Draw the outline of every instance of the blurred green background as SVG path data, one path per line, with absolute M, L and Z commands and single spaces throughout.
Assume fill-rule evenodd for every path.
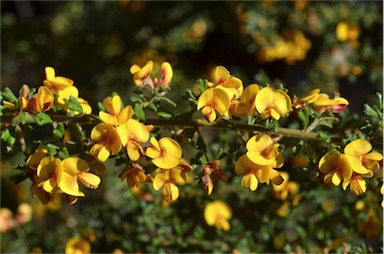
M 376 91 L 382 91 L 383 67 L 383 3 L 379 1 L 344 1 L 334 2 L 290 1 L 221 2 L 205 1 L 160 2 L 138 1 L 1 1 L 1 88 L 9 87 L 16 93 L 24 83 L 34 88 L 40 86 L 44 77 L 44 67 L 53 66 L 58 75 L 73 79 L 80 92 L 80 96 L 88 100 L 96 113 L 96 103 L 117 91 L 127 104 L 134 85 L 129 69 L 132 64 L 144 65 L 150 59 L 159 65 L 164 61 L 169 61 L 174 69 L 173 87 L 169 96 L 176 101 L 200 78 L 209 78 L 214 66 L 222 65 L 243 81 L 245 86 L 252 83 L 284 83 L 290 94 L 300 96 L 317 87 L 331 95 L 335 90 L 350 101 L 350 112 L 361 113 L 363 102 L 372 102 Z M 377 252 L 382 244 L 382 214 L 380 194 L 373 182 L 366 195 L 358 198 L 340 188 L 325 189 L 304 171 L 294 171 L 290 178 L 300 184 L 300 205 L 288 205 L 286 215 L 277 212 L 285 202 L 271 196 L 271 186 L 261 186 L 254 194 L 240 186 L 240 178 L 235 176 L 230 163 L 225 169 L 231 182 L 217 185 L 212 196 L 207 197 L 199 184 L 182 187 L 182 197 L 170 207 L 159 207 L 161 196 L 149 186 L 137 193 L 132 192 L 117 176 L 121 169 L 108 165 L 101 187 L 97 190 L 86 192 L 87 197 L 73 206 L 62 204 L 44 207 L 30 197 L 28 182 L 16 186 L 8 180 L 11 170 L 10 162 L 20 161 L 20 156 L 6 154 L 2 145 L 1 172 L 1 207 L 8 207 L 15 215 L 20 202 L 31 203 L 33 210 L 32 220 L 20 227 L 2 232 L 1 252 L 63 252 L 65 244 L 71 237 L 81 236 L 91 242 L 92 252 L 111 252 L 118 249 L 124 252 L 284 252 L 320 252 L 326 250 L 341 253 L 349 248 L 362 252 L 370 250 Z M 206 225 L 203 216 L 204 204 L 217 198 L 225 200 L 233 209 L 230 232 L 221 232 Z M 211 141 L 213 146 L 226 137 L 225 133 Z M 292 170 L 289 162 L 282 170 Z

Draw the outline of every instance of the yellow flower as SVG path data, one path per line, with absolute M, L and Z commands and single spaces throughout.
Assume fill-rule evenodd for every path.
M 344 147 L 344 152 L 352 167 L 353 171 L 359 174 L 367 174 L 368 170 L 377 171 L 380 167 L 379 162 L 384 158 L 380 153 L 372 151 L 372 146 L 370 142 L 362 139 L 358 139 L 351 142 Z
M 92 173 L 88 172 L 90 169 L 88 163 L 84 160 L 77 157 L 70 157 L 63 160 L 62 163 L 63 171 L 61 176 L 61 180 L 59 184 L 60 189 L 65 193 L 74 197 L 85 196 L 84 192 L 81 192 L 79 188 L 78 181 L 79 181 L 86 187 L 90 189 L 97 189 L 101 181 L 100 177 Z
M 261 115 L 262 119 L 265 119 L 269 117 L 278 120 L 283 116 L 289 113 L 292 106 L 292 102 L 290 97 L 282 90 L 274 90 L 270 87 L 264 87 L 257 93 L 255 101 L 255 105 L 256 109 Z
M 330 109 L 334 111 L 334 113 L 339 113 L 343 111 L 349 104 L 348 100 L 342 97 L 340 97 L 340 94 L 336 93 L 334 99 L 330 99 L 328 95 L 323 93 L 320 93 L 320 89 L 315 89 L 311 91 L 306 95 L 306 96 L 300 99 L 296 99 L 294 105 L 295 103 L 295 108 L 309 107 L 309 104 L 313 103 L 315 106 L 315 110 L 319 112 L 322 112 L 328 109 Z
M 37 169 L 37 175 L 39 183 L 36 187 L 42 187 L 46 192 L 51 193 L 56 193 L 59 189 L 63 192 L 69 195 L 77 197 L 80 196 L 85 196 L 85 194 L 79 190 L 78 180 L 82 183 L 88 188 L 97 188 L 101 180 L 98 176 L 88 172 L 89 170 L 89 166 L 87 162 L 79 158 L 75 157 L 71 157 L 67 158 L 62 161 L 59 159 L 52 156 L 49 156 L 42 159 Z
M 144 67 L 142 67 L 142 68 L 137 65 L 136 64 L 131 66 L 130 71 L 132 75 L 133 73 L 133 79 L 136 85 L 137 85 L 140 87 L 144 86 L 144 82 L 149 75 L 151 74 L 153 67 L 153 61 L 148 61 Z M 152 85 L 153 87 L 153 84 Z
M 353 172 L 349 161 L 345 155 L 336 150 L 333 150 L 324 155 L 320 160 L 318 166 L 320 171 L 325 175 L 324 179 L 324 183 L 333 183 L 337 187 L 340 183 L 342 178 L 346 183 L 351 177 Z
M 54 97 L 50 89 L 44 86 L 40 86 L 37 93 L 28 101 L 27 110 L 30 111 L 37 112 L 48 111 L 52 106 L 54 102 Z
M 126 146 L 127 153 L 131 161 L 135 161 L 139 160 L 142 155 L 144 155 L 144 150 L 139 143 L 143 143 L 147 142 L 150 136 L 150 133 L 147 126 L 140 122 L 134 119 L 129 119 L 126 123 L 121 125 L 116 128 L 119 134 L 123 146 Z
M 222 89 L 220 88 L 210 88 L 203 92 L 200 96 L 198 100 L 197 110 L 203 109 L 201 110 L 202 114 L 206 117 L 209 122 L 214 122 L 217 117 L 216 112 L 220 115 L 227 115 L 230 105 L 230 100 L 227 93 Z
M 348 185 L 350 185 L 350 191 L 356 195 L 360 195 L 366 192 L 367 186 L 366 188 L 366 183 L 363 177 L 369 178 L 373 177 L 373 173 L 372 171 L 368 171 L 370 172 L 366 174 L 360 174 L 353 172 L 353 173 L 350 179 L 344 182 L 343 182 L 342 186 L 345 191 Z
M 126 170 L 121 177 L 121 180 L 124 180 L 126 178 L 127 181 L 127 185 L 131 188 L 136 187 L 140 187 L 140 183 L 145 182 L 147 178 L 147 176 L 141 165 L 137 163 L 133 163 L 132 165 L 128 165 L 126 169 Z
M 256 94 L 259 92 L 259 86 L 255 84 L 250 84 L 252 85 L 247 86 L 241 96 L 239 100 L 234 103 L 230 110 L 231 114 L 237 117 L 243 117 L 248 114 L 248 115 L 252 115 L 256 112 L 255 103 Z
M 204 210 L 204 216 L 206 223 L 210 226 L 214 226 L 218 229 L 226 231 L 230 229 L 229 219 L 230 220 L 232 216 L 232 212 L 230 207 L 224 202 L 219 200 L 217 200 L 207 204 Z
M 360 30 L 359 26 L 351 22 L 347 21 L 345 22 L 341 22 L 337 25 L 336 30 L 336 36 L 338 40 L 342 42 L 347 41 L 356 41 L 359 36 L 360 32 Z
M 252 191 L 256 190 L 259 182 L 261 183 L 265 183 L 269 184 L 270 180 L 276 184 L 282 184 L 283 180 L 278 171 L 274 170 L 271 166 L 264 166 L 258 165 L 252 162 L 246 155 L 242 155 L 236 163 L 235 168 L 236 174 L 240 175 L 244 174 L 242 181 L 242 186 L 248 188 Z
M 78 237 L 73 237 L 66 243 L 65 250 L 65 254 L 88 254 L 91 252 L 91 248 L 90 243 L 86 240 L 82 238 Z
M 214 81 L 213 83 L 209 82 L 208 85 L 211 87 L 220 88 L 227 93 L 229 100 L 233 100 L 237 98 L 242 94 L 243 90 L 243 85 L 242 81 L 238 78 L 231 75 L 229 71 L 224 67 L 222 66 L 218 66 L 215 68 L 214 75 Z
M 270 136 L 266 134 L 258 134 L 249 139 L 246 145 L 247 150 L 248 150 L 246 154 L 251 161 L 256 164 L 263 166 L 270 166 L 274 168 L 279 168 L 283 165 L 284 161 L 283 155 L 280 152 L 278 148 L 279 144 L 274 142 Z
M 44 146 L 37 148 L 34 153 L 29 156 L 26 162 L 26 164 L 29 168 L 33 170 L 37 170 L 37 168 L 40 162 L 43 158 L 47 156 L 48 152 L 48 149 Z
M 170 169 L 166 169 L 160 170 L 160 172 L 154 177 L 153 182 L 153 186 L 155 190 L 160 190 L 158 189 L 162 188 L 162 196 L 164 201 L 169 202 L 176 200 L 179 196 L 179 190 L 176 184 L 180 185 L 184 185 L 187 181 L 188 180 L 187 175 L 181 168 L 177 167 Z
M 57 192 L 59 189 L 59 183 L 60 183 L 63 170 L 61 160 L 52 156 L 47 156 L 42 159 L 39 164 L 37 168 L 37 175 L 39 182 L 37 186 L 43 188 L 44 191 L 50 193 Z
M 99 116 L 102 121 L 109 124 L 117 126 L 118 125 L 126 123 L 131 117 L 133 113 L 132 107 L 129 105 L 127 106 L 122 110 L 121 111 L 122 105 L 120 96 L 116 95 L 111 98 L 106 98 L 103 100 L 103 104 L 105 108 L 108 113 L 101 111 L 99 112 Z
M 156 87 L 160 87 L 167 88 L 169 85 L 172 79 L 173 75 L 173 70 L 169 62 L 163 62 L 161 66 L 161 75 L 159 79 L 155 78 L 155 85 Z
M 69 86 L 72 86 L 74 82 L 70 79 L 65 77 L 60 76 L 56 76 L 54 68 L 50 67 L 46 67 L 45 70 L 46 78 L 43 82 L 43 84 L 49 88 L 54 89 L 56 93 L 59 90 L 61 90 Z
M 182 150 L 180 146 L 176 141 L 171 138 L 167 137 L 163 137 L 158 142 L 155 137 L 150 137 L 150 141 L 152 145 L 146 148 L 146 156 L 152 158 L 153 164 L 162 169 L 170 169 L 176 167 L 179 163 L 180 159 L 182 155 Z
M 106 161 L 110 155 L 110 154 L 115 155 L 121 150 L 122 144 L 120 137 L 116 129 L 112 125 L 105 123 L 100 123 L 94 127 L 91 132 L 91 139 L 96 143 L 91 147 L 90 153 L 98 158 L 102 162 Z

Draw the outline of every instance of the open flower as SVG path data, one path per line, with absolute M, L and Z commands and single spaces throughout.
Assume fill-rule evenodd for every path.
M 255 101 L 255 105 L 256 109 L 261 115 L 262 119 L 271 118 L 278 120 L 283 116 L 289 113 L 292 106 L 292 102 L 290 97 L 284 91 L 280 90 L 274 90 L 270 87 L 264 87 L 257 93 Z
M 220 115 L 227 115 L 230 105 L 230 100 L 227 93 L 222 89 L 220 88 L 210 88 L 203 92 L 200 96 L 198 100 L 197 110 L 201 110 L 202 113 L 210 123 L 216 120 L 217 116 L 216 112 Z
M 50 67 L 46 67 L 45 70 L 46 78 L 43 82 L 43 84 L 49 88 L 54 89 L 56 93 L 58 90 L 62 90 L 67 87 L 72 86 L 74 82 L 70 79 L 65 77 L 60 76 L 56 76 L 54 68 Z
M 131 117 L 133 113 L 132 107 L 129 105 L 122 109 L 122 105 L 120 96 L 116 95 L 111 98 L 106 98 L 103 100 L 103 104 L 107 112 L 108 113 L 101 111 L 99 112 L 99 116 L 102 121 L 109 124 L 117 126 L 121 124 L 126 123 Z
M 255 104 L 254 104 L 256 96 L 259 91 L 259 86 L 255 84 L 250 84 L 252 85 L 247 86 L 238 101 L 234 102 L 230 109 L 231 114 L 237 117 L 243 117 L 248 114 L 249 115 L 253 115 L 256 111 Z
M 352 167 L 353 171 L 359 174 L 367 174 L 369 170 L 374 171 L 379 170 L 380 166 L 378 162 L 382 160 L 383 156 L 380 153 L 372 151 L 372 146 L 370 142 L 366 140 L 360 139 L 356 139 L 345 146 L 344 152 Z
M 90 170 L 88 163 L 84 160 L 77 157 L 70 157 L 62 160 L 62 165 L 63 171 L 61 176 L 61 180 L 59 184 L 60 189 L 65 193 L 74 197 L 85 196 L 85 194 L 80 191 L 79 187 L 78 182 L 80 182 L 86 187 L 90 189 L 97 189 L 101 181 L 100 177 L 88 171 Z
M 217 200 L 207 204 L 204 210 L 204 216 L 206 223 L 210 226 L 214 226 L 218 229 L 226 231 L 230 229 L 229 219 L 230 220 L 232 216 L 232 212 L 230 207 L 224 202 L 219 200 Z
M 116 127 L 122 142 L 122 146 L 126 146 L 127 153 L 129 157 L 132 161 L 138 161 L 143 154 L 144 156 L 144 150 L 139 143 L 143 143 L 147 142 L 150 136 L 150 132 L 147 126 L 140 122 L 134 119 L 129 119 L 126 123 Z
M 322 112 L 328 109 L 332 110 L 335 113 L 341 113 L 349 104 L 348 100 L 342 97 L 340 97 L 340 94 L 336 92 L 334 98 L 335 99 L 330 99 L 328 95 L 324 93 L 320 93 L 320 89 L 315 89 L 307 93 L 303 98 L 299 99 L 295 98 L 294 103 L 294 107 L 297 108 L 303 108 L 303 107 L 307 108 L 311 107 L 310 104 L 314 104 L 314 107 L 317 112 Z
M 339 185 L 342 179 L 346 182 L 351 178 L 353 172 L 349 161 L 345 155 L 336 150 L 333 150 L 324 155 L 320 160 L 318 166 L 320 171 L 325 175 L 324 179 L 324 183 L 330 183 L 332 182 L 335 186 Z
M 105 123 L 100 123 L 94 127 L 91 132 L 91 139 L 96 143 L 91 147 L 90 153 L 98 158 L 102 162 L 106 161 L 110 155 L 110 154 L 115 155 L 120 151 L 122 147 L 122 143 L 119 135 L 116 129 L 112 125 Z
M 238 78 L 231 75 L 230 73 L 225 67 L 221 66 L 217 66 L 215 69 L 214 74 L 214 79 L 213 83 L 209 81 L 208 85 L 209 87 L 220 88 L 224 90 L 227 94 L 229 99 L 233 100 L 237 98 L 242 94 L 243 90 L 243 85 L 242 81 Z
M 235 168 L 236 174 L 240 175 L 244 175 L 242 179 L 242 186 L 248 188 L 252 191 L 256 190 L 259 182 L 261 183 L 265 183 L 269 184 L 270 180 L 276 184 L 282 184 L 283 180 L 278 171 L 274 170 L 271 166 L 264 166 L 258 165 L 253 162 L 249 159 L 247 155 L 242 155 L 236 163 Z
M 171 138 L 167 137 L 163 137 L 158 142 L 155 137 L 150 137 L 150 141 L 152 145 L 146 148 L 146 156 L 152 158 L 152 162 L 158 167 L 162 169 L 170 169 L 176 167 L 179 163 L 180 159 L 182 155 L 182 150 L 180 146 L 176 141 Z
M 184 185 L 187 181 L 188 180 L 187 175 L 181 168 L 177 167 L 170 169 L 163 169 L 154 177 L 153 182 L 153 186 L 155 190 L 160 190 L 158 189 L 162 188 L 162 196 L 164 201 L 166 202 L 170 202 L 176 200 L 179 196 L 179 190 L 177 186 L 178 185 Z
M 273 139 L 269 135 L 265 134 L 258 134 L 249 139 L 246 145 L 247 150 L 248 150 L 246 154 L 251 161 L 256 164 L 264 166 L 270 166 L 274 168 L 279 168 L 283 165 L 284 161 L 283 156 L 278 149 L 279 145 L 278 143 L 274 143 Z
M 63 172 L 61 160 L 52 156 L 47 156 L 42 159 L 39 164 L 37 168 L 38 186 L 39 187 L 43 188 L 45 192 L 52 193 L 59 190 L 59 184 L 61 180 L 62 172 Z
M 374 173 L 371 171 L 370 171 L 366 174 L 359 174 L 354 172 L 349 180 L 343 182 L 342 187 L 345 191 L 347 187 L 349 184 L 351 192 L 355 194 L 356 195 L 360 195 L 366 192 L 366 188 L 367 189 L 365 180 L 362 178 L 369 178 L 373 177 Z

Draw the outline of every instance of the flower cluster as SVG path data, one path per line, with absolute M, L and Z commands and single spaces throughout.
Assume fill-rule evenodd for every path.
M 369 178 L 373 177 L 374 173 L 378 171 L 380 167 L 379 162 L 381 162 L 383 158 L 382 154 L 372 151 L 372 146 L 368 140 L 357 139 L 346 145 L 344 149 L 344 154 L 336 150 L 333 150 L 324 155 L 320 160 L 318 166 L 322 179 L 326 183 L 331 183 L 337 186 L 343 181 L 342 186 L 345 191 L 349 185 L 351 190 L 356 196 L 366 192 L 367 187 L 364 178 Z
M 277 211 L 277 214 L 282 217 L 287 217 L 288 215 L 288 209 L 292 204 L 292 206 L 296 206 L 298 205 L 301 198 L 301 195 L 297 192 L 299 192 L 299 184 L 293 181 L 289 181 L 289 174 L 286 172 L 280 172 L 280 176 L 283 178 L 283 182 L 280 184 L 272 184 L 273 189 L 272 194 L 276 199 L 279 199 L 283 201 L 283 203 Z
M 73 85 L 74 81 L 68 78 L 61 76 L 56 76 L 54 68 L 50 67 L 45 67 L 45 73 L 46 77 L 42 84 L 35 93 L 35 89 L 30 89 L 28 85 L 23 85 L 19 92 L 19 97 L 17 98 L 9 91 L 5 100 L 3 100 L 3 106 L 11 110 L 17 110 L 32 113 L 45 112 L 53 108 L 54 105 L 58 105 L 60 109 L 69 114 L 73 110 L 72 114 L 77 115 L 81 113 L 86 114 L 91 114 L 92 109 L 88 102 L 82 98 L 80 98 L 78 89 Z M 71 106 L 68 103 L 71 98 L 75 99 Z M 73 103 L 78 107 L 74 109 Z
M 261 115 L 262 119 L 273 118 L 277 120 L 289 113 L 292 106 L 292 102 L 289 96 L 283 90 L 275 90 L 270 87 L 261 88 L 255 84 L 251 84 L 244 89 L 243 83 L 239 78 L 232 76 L 228 70 L 222 66 L 217 66 L 214 72 L 214 82 L 208 82 L 208 89 L 201 94 L 198 100 L 197 109 L 200 110 L 209 122 L 215 121 L 218 115 L 230 118 L 232 115 L 241 118 L 247 115 L 252 115 L 256 112 Z
M 259 182 L 269 184 L 271 180 L 276 185 L 283 183 L 283 178 L 276 168 L 282 168 L 284 161 L 282 154 L 279 150 L 279 144 L 274 142 L 271 136 L 264 134 L 259 134 L 254 136 L 247 142 L 246 147 L 248 150 L 246 154 L 241 156 L 236 163 L 235 170 L 238 175 L 244 175 L 242 179 L 242 186 L 248 188 L 252 191 L 256 190 Z
M 28 174 L 32 179 L 32 186 L 31 191 L 33 195 L 37 195 L 42 203 L 46 204 L 54 200 L 54 198 L 60 195 L 64 195 L 71 204 L 76 203 L 79 197 L 83 197 L 86 195 L 80 190 L 79 183 L 80 182 L 89 189 L 97 189 L 101 181 L 100 177 L 93 173 L 88 162 L 78 157 L 68 157 L 62 160 L 49 154 L 47 147 L 39 147 L 34 153 L 29 156 L 26 162 L 26 165 L 28 169 Z

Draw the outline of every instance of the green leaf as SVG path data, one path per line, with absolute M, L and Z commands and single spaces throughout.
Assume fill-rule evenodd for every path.
M 40 126 L 51 123 L 52 121 L 52 120 L 49 115 L 48 115 L 43 112 L 38 112 L 40 113 L 34 114 L 31 115 L 35 122 Z
M 146 118 L 145 114 L 143 110 L 140 106 L 141 105 L 136 104 L 134 108 L 134 110 L 136 117 L 140 120 L 145 121 L 146 119 Z
M 383 108 L 383 94 L 382 94 L 379 92 L 377 92 L 376 95 L 376 103 L 378 106 L 381 111 Z
M 7 143 L 11 146 L 13 146 L 16 140 L 12 135 L 10 132 L 8 128 L 4 130 L 1 133 L 1 140 L 2 140 Z
M 298 115 L 297 115 L 299 120 L 300 120 L 303 125 L 303 128 L 306 128 L 308 126 L 309 120 L 309 110 L 306 108 L 302 108 L 298 110 Z
M 65 147 L 60 151 L 58 153 L 58 157 L 62 160 L 69 157 L 69 153 L 67 148 Z
M 19 120 L 21 124 L 25 124 L 26 122 L 26 115 L 24 111 L 20 111 L 18 115 Z
M 207 90 L 207 88 L 208 84 L 207 86 L 208 81 L 206 80 L 199 79 L 198 81 L 197 79 L 196 85 L 199 91 L 202 93 Z
M 378 115 L 376 111 L 369 105 L 368 104 L 364 104 L 364 114 L 369 117 L 378 117 Z
M 150 102 L 147 107 L 153 111 L 156 112 L 158 111 L 158 109 L 155 104 L 156 103 Z
M 228 154 L 224 152 L 225 151 L 221 148 L 220 148 L 216 156 L 215 155 L 215 160 L 220 160 L 226 157 Z
M 48 150 L 49 155 L 53 156 L 57 154 L 57 152 L 59 149 L 59 147 L 55 145 L 51 144 L 47 144 L 46 146 Z
M 52 132 L 55 138 L 62 139 L 63 135 L 63 133 L 57 129 L 53 129 L 53 131 Z
M 318 132 L 320 139 L 325 142 L 329 143 L 331 140 L 330 136 L 328 136 L 330 135 L 324 132 Z
M 69 100 L 65 99 L 64 100 L 67 105 L 69 110 L 76 112 L 83 113 L 83 110 L 81 105 L 77 100 L 75 97 L 72 96 L 71 95 Z
M 11 102 L 13 103 L 17 103 L 18 99 L 17 98 L 11 90 L 7 87 L 4 89 L 3 96 L 6 100 Z
M 100 111 L 104 111 L 105 113 L 106 110 L 103 104 L 104 103 L 98 102 L 97 105 Z
M 203 138 L 200 136 L 199 136 L 196 143 L 196 148 L 200 150 L 206 151 L 206 145 Z
M 242 144 L 240 143 L 231 143 L 229 146 L 229 148 L 228 153 L 231 154 L 235 152 L 241 148 L 242 146 Z
M 171 118 L 172 116 L 172 114 L 165 112 L 157 112 L 157 115 L 160 117 L 167 118 Z
M 174 107 L 177 107 L 177 104 L 171 100 L 165 97 L 161 97 L 160 100 L 163 101 L 167 102 L 168 104 Z

